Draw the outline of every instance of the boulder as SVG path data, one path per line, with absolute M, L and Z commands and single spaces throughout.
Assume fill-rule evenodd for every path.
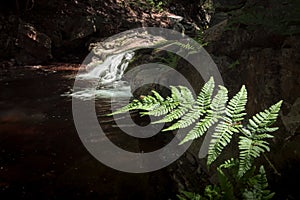
M 47 35 L 43 33 L 38 31 L 34 26 L 28 23 L 21 22 L 19 25 L 18 31 L 17 42 L 17 46 L 19 47 L 19 51 L 17 55 L 16 56 L 16 60 L 18 64 L 32 64 L 41 63 L 49 60 L 52 58 L 51 49 L 51 40 Z

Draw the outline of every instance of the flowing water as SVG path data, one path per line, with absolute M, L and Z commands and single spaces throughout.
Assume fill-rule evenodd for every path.
M 88 63 L 87 72 L 84 72 L 77 75 L 77 79 L 82 80 L 87 80 L 91 82 L 95 82 L 97 85 L 97 90 L 90 88 L 79 89 L 69 95 L 76 98 L 85 99 L 89 99 L 95 96 L 99 98 L 124 97 L 128 97 L 132 96 L 130 89 L 129 83 L 123 80 L 122 81 L 123 75 L 128 66 L 130 61 L 134 57 L 134 52 L 130 51 L 129 52 L 125 52 L 114 55 L 109 56 L 102 62 L 94 64 Z
M 0 199 L 173 199 L 176 192 L 173 183 L 166 169 L 144 174 L 130 174 L 117 171 L 104 165 L 91 156 L 82 144 L 77 133 L 73 122 L 71 104 L 72 96 L 84 99 L 89 97 L 92 91 L 85 91 L 75 94 L 70 94 L 74 82 L 74 78 L 79 66 L 63 65 L 56 66 L 2 67 L 0 77 Z M 100 125 L 112 141 L 126 149 L 134 151 L 150 151 L 164 145 L 164 140 L 160 135 L 147 140 L 131 138 L 117 128 L 112 118 L 102 116 L 110 111 L 111 98 L 121 106 L 125 104 L 121 97 L 131 95 L 128 83 L 120 79 L 130 59 L 130 52 L 110 58 L 115 62 L 120 61 L 117 65 L 108 65 L 105 72 L 95 68 L 81 77 L 86 79 L 101 78 L 99 88 L 96 92 L 98 97 L 95 104 Z M 139 123 L 145 123 L 146 118 Z

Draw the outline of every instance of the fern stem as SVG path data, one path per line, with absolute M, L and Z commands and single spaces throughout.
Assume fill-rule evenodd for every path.
M 276 175 L 281 176 L 281 173 L 279 173 L 275 166 L 274 166 L 267 156 L 263 153 L 263 155 L 266 160 L 270 166 L 273 170 Z

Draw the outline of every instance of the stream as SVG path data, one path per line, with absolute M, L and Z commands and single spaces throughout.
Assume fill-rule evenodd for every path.
M 104 165 L 94 158 L 86 149 L 81 142 L 74 125 L 72 114 L 72 97 L 85 99 L 90 97 L 88 91 L 71 93 L 75 76 L 80 66 L 79 64 L 55 64 L 48 66 L 9 66 L 1 68 L 0 81 L 0 183 L 0 193 L 1 199 L 174 199 L 177 191 L 171 178 L 165 168 L 151 173 L 135 174 L 120 172 Z M 126 103 L 122 99 L 131 95 L 128 83 L 120 79 L 130 57 L 130 53 L 119 57 L 123 64 L 118 63 L 119 68 L 109 65 L 115 76 L 106 72 L 96 70 L 90 73 L 103 78 L 99 87 L 95 104 L 100 125 L 111 141 L 125 149 L 136 151 L 151 151 L 160 147 L 166 143 L 165 136 L 158 135 L 148 139 L 132 139 L 117 127 L 111 117 L 104 117 L 103 115 L 111 112 L 111 100 L 115 101 L 120 107 Z M 92 80 L 93 76 L 82 75 L 82 78 Z M 145 123 L 146 119 L 136 123 Z

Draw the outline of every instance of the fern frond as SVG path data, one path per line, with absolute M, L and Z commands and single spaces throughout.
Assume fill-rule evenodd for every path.
M 106 116 L 110 116 L 126 112 L 132 110 L 136 109 L 142 105 L 142 104 L 139 100 L 135 99 L 132 102 L 121 108 L 112 113 L 106 115 Z
M 209 165 L 220 155 L 223 150 L 230 142 L 233 134 L 239 132 L 238 128 L 240 128 L 243 126 L 239 123 L 242 119 L 243 121 L 243 116 L 246 115 L 245 110 L 245 106 L 247 102 L 247 92 L 245 86 L 242 86 L 240 90 L 229 102 L 226 108 L 226 117 L 224 117 L 222 121 L 218 124 L 212 136 L 212 139 L 209 146 L 207 164 Z
M 197 138 L 202 136 L 208 129 L 210 127 L 214 124 L 218 122 L 218 121 L 225 113 L 225 105 L 228 99 L 228 95 L 227 97 L 228 92 L 226 88 L 222 86 L 218 86 L 221 88 L 213 99 L 210 105 L 210 110 L 207 111 L 207 114 L 205 118 L 200 120 L 195 126 L 186 136 L 180 143 L 181 144 L 182 144 L 190 140 L 193 140 Z M 174 126 L 177 124 L 173 124 L 175 125 L 171 126 L 171 131 L 179 127 Z
M 273 138 L 275 136 L 265 133 L 261 134 L 256 134 L 251 136 L 251 138 L 253 138 L 255 140 L 261 140 L 271 138 Z
M 165 100 L 159 93 L 154 90 L 150 91 L 153 93 L 155 98 L 158 102 L 163 103 Z
M 224 195 L 223 198 L 224 199 L 233 200 L 237 198 L 234 196 L 234 192 L 232 183 L 230 182 L 228 178 L 224 173 L 221 168 L 218 167 L 217 170 L 218 179 L 220 184 L 221 190 L 222 190 Z
M 159 116 L 164 115 L 170 112 L 174 109 L 179 105 L 179 102 L 174 102 L 172 98 L 168 97 L 165 99 L 167 100 L 161 101 L 158 103 L 161 104 L 154 109 L 150 110 L 146 112 L 140 112 L 141 116 L 148 115 Z
M 180 195 L 177 195 L 178 199 L 181 200 L 201 200 L 202 198 L 200 195 L 193 192 L 190 192 L 181 190 L 180 193 Z
M 277 103 L 273 105 L 269 108 L 264 110 L 264 111 L 258 113 L 250 119 L 249 118 L 249 123 L 247 126 L 247 127 L 252 134 L 258 133 L 271 132 L 272 132 L 278 129 L 274 128 L 267 128 L 270 126 L 275 122 L 278 116 L 279 111 L 282 104 L 282 100 Z
M 229 102 L 226 108 L 226 115 L 231 118 L 233 124 L 234 123 L 239 122 L 243 120 L 244 118 L 242 117 L 246 115 L 245 111 L 245 107 L 247 102 L 247 91 L 245 86 L 243 85 L 240 90 Z
M 174 101 L 179 102 L 183 101 L 180 99 L 182 98 L 180 90 L 177 89 L 179 88 L 172 86 L 170 86 L 171 90 L 171 97 Z
M 171 113 L 170 111 L 163 119 L 153 122 L 152 124 L 162 123 L 173 122 L 171 121 L 181 118 L 189 109 L 189 105 L 187 108 L 186 105 L 181 105 L 173 109 Z
M 267 200 L 271 199 L 274 195 L 276 193 L 271 193 L 268 189 L 267 191 L 268 185 L 268 183 L 265 171 L 263 166 L 261 166 L 259 170 L 259 174 L 250 178 L 248 182 L 248 185 L 252 188 L 248 189 L 246 188 L 242 195 L 247 200 L 257 200 L 255 199 Z
M 215 87 L 215 85 L 213 77 L 211 77 L 207 83 L 205 83 L 199 94 L 197 98 L 197 102 L 196 103 L 198 107 L 197 108 L 205 110 L 210 107 L 211 100 L 212 98 L 212 94 Z
M 158 107 L 159 105 L 160 107 L 161 102 L 160 102 L 154 97 L 150 95 L 146 95 L 148 96 L 144 96 L 140 97 L 143 99 L 140 102 L 142 103 L 138 105 L 135 109 L 146 110 L 152 110 Z
M 160 105 L 152 109 L 147 112 L 141 112 L 141 115 L 150 115 L 159 116 L 167 114 L 171 112 L 176 108 L 179 106 L 181 107 L 188 107 L 192 105 L 193 105 L 194 100 L 195 101 L 192 93 L 187 87 L 181 86 L 176 87 L 172 86 L 171 89 L 171 94 L 172 98 L 168 97 L 165 99 L 157 92 L 153 90 L 152 93 L 154 94 L 154 98 L 158 101 Z M 180 106 L 181 105 L 186 105 L 184 106 Z
M 200 120 L 195 126 L 185 137 L 179 144 L 180 145 L 188 141 L 193 140 L 202 136 L 208 129 L 209 128 L 217 122 L 218 122 L 218 116 L 210 114 L 208 114 L 205 118 Z
M 107 115 L 108 116 L 114 115 L 127 112 L 127 111 L 134 110 L 153 110 L 161 105 L 163 101 L 156 99 L 155 97 L 158 97 L 158 99 L 160 95 L 158 96 L 152 97 L 154 96 L 149 95 L 147 96 L 140 96 L 141 100 L 134 99 L 132 102 L 125 106 L 119 109 L 112 113 Z
M 215 97 L 213 99 L 211 103 L 210 107 L 214 114 L 220 116 L 220 117 L 224 115 L 226 111 L 226 107 L 225 107 L 228 100 L 228 93 L 227 89 L 223 86 L 219 86 L 219 90 Z
M 213 132 L 212 138 L 210 142 L 208 153 L 208 154 L 207 164 L 210 165 L 213 161 L 217 160 L 216 159 L 221 153 L 226 146 L 230 143 L 233 133 L 236 132 L 236 128 L 235 130 L 231 125 L 231 119 L 225 117 L 225 121 L 221 121 L 217 126 L 214 133 Z
M 239 166 L 238 177 L 242 177 L 245 173 L 247 171 L 250 169 L 253 163 L 254 158 L 256 158 L 260 156 L 260 154 L 266 151 L 270 151 L 269 144 L 268 142 L 261 140 L 257 140 L 253 139 L 240 135 L 239 140 L 240 138 L 239 145 L 240 154 L 239 157 Z
M 225 168 L 226 169 L 231 168 L 237 165 L 238 164 L 238 160 L 233 158 L 232 158 L 228 160 L 227 160 L 222 164 L 219 166 L 220 169 Z
M 183 117 L 171 127 L 168 129 L 166 130 L 174 130 L 178 128 L 184 128 L 189 126 L 193 123 L 200 120 L 199 119 L 199 118 L 204 115 L 209 107 L 211 102 L 211 98 L 214 88 L 214 81 L 212 76 L 207 83 L 205 83 L 201 90 L 201 91 L 198 96 L 196 102 L 196 104 L 192 106 L 192 108 L 184 115 L 182 115 Z
M 193 104 L 195 100 L 193 95 L 191 91 L 191 89 L 190 91 L 187 87 L 183 86 L 177 86 L 180 88 L 180 92 L 182 100 L 181 102 L 183 103 L 192 105 Z
M 213 132 L 213 137 L 211 141 L 210 141 L 208 153 L 208 162 L 207 160 L 208 165 L 212 163 L 218 156 L 222 151 L 225 146 L 229 143 L 231 138 L 232 130 L 230 127 L 231 123 L 231 119 L 224 116 L 226 112 L 226 108 L 225 105 L 227 102 L 228 98 L 227 93 L 228 95 L 228 92 L 226 88 L 222 86 L 219 86 L 220 90 L 212 101 L 211 108 L 214 113 L 217 117 L 217 119 L 219 119 L 223 118 L 223 120 L 218 124 L 214 133 Z
M 195 100 L 192 93 L 188 88 L 183 86 L 179 86 L 180 91 L 175 87 L 174 86 L 171 90 L 172 94 L 171 94 L 173 101 L 175 98 L 177 102 L 175 106 L 172 107 L 166 112 L 163 114 L 167 114 L 164 118 L 158 121 L 154 122 L 153 123 L 153 124 L 165 122 L 170 122 L 181 117 L 185 115 L 185 113 L 189 111 L 192 107 L 193 103 L 194 105 Z M 151 111 L 154 112 L 159 112 L 159 108 L 157 108 L 156 111 Z M 153 114 L 149 112 L 145 114 Z M 174 105 L 173 103 L 170 105 Z

